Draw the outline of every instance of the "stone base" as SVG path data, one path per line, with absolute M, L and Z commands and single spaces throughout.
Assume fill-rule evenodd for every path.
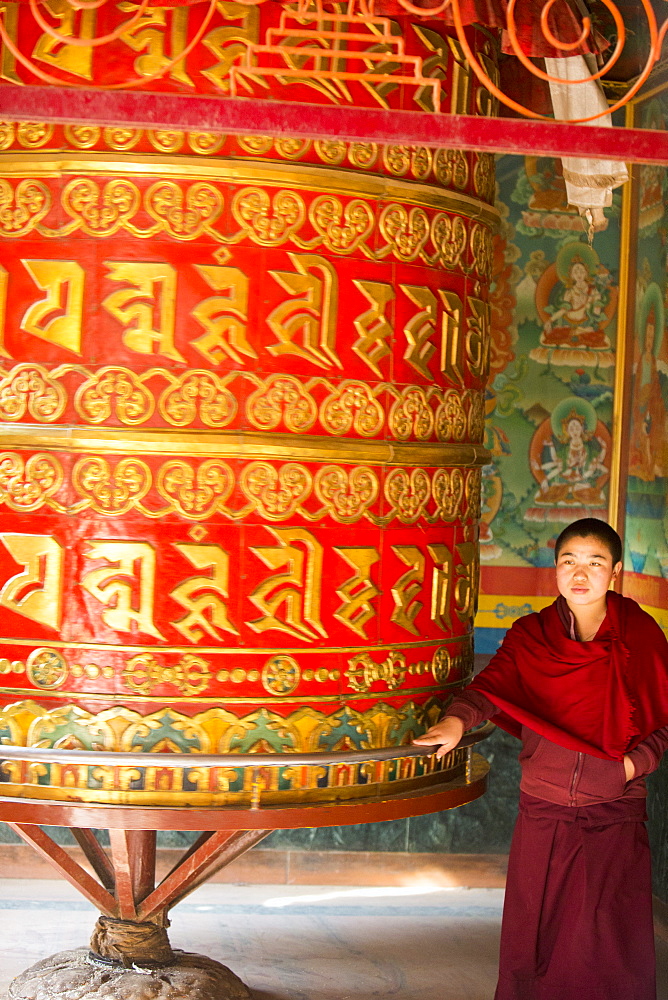
M 146 968 L 127 969 L 120 966 L 104 964 L 91 959 L 87 947 L 58 953 L 37 963 L 16 977 L 9 987 L 6 1000 L 182 1000 L 251 1000 L 251 993 L 238 977 L 223 965 L 204 956 L 175 950 L 175 961 L 170 965 L 152 969 Z

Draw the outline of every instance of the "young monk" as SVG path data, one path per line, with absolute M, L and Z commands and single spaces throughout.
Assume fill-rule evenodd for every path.
M 415 743 L 439 746 L 438 757 L 455 748 L 465 731 L 489 718 L 523 741 L 520 809 L 511 847 L 502 927 L 499 978 L 494 1000 L 656 1000 L 649 844 L 645 824 L 645 776 L 657 768 L 668 743 L 668 644 L 658 624 L 633 601 L 608 589 L 622 569 L 622 544 L 618 535 L 607 523 L 589 517 L 569 525 L 557 539 L 555 553 L 558 598 L 550 607 L 517 620 L 487 667 L 451 704 L 444 718 Z

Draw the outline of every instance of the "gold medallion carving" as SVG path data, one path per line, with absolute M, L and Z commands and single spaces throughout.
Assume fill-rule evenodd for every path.
M 432 491 L 434 500 L 436 504 L 436 516 L 447 522 L 451 522 L 462 515 L 462 501 L 464 497 L 464 475 L 460 469 L 439 469 L 435 472 L 432 483 Z
M 138 129 L 124 128 L 115 128 L 110 127 L 103 129 L 104 140 L 111 149 L 124 152 L 133 149 L 142 137 L 142 130 Z
M 74 146 L 81 149 L 88 149 L 93 147 L 99 142 L 102 132 L 101 127 L 90 125 L 66 125 L 64 131 L 66 139 Z
M 287 159 L 294 160 L 298 159 L 311 148 L 311 140 L 305 139 L 299 139 L 288 137 L 280 137 L 275 140 L 275 147 L 279 155 Z
M 158 130 L 149 130 L 148 135 L 150 142 L 157 151 L 171 153 L 176 152 L 181 149 L 185 138 L 184 133 L 180 131 Z
M 384 420 L 383 408 L 373 394 L 369 386 L 361 382 L 346 381 L 331 393 L 323 402 L 320 408 L 320 419 L 325 429 L 331 434 L 341 435 L 352 431 L 364 437 L 371 437 L 379 433 L 383 426 Z
M 27 512 L 39 509 L 47 499 L 57 493 L 63 482 L 63 470 L 59 461 L 53 456 L 43 453 L 36 454 L 25 460 L 21 455 L 11 452 L 0 452 L 0 501 L 13 510 Z
M 238 136 L 237 141 L 240 147 L 248 153 L 260 155 L 270 151 L 274 141 L 272 137 L 266 136 Z
M 421 387 L 408 387 L 402 390 L 401 396 L 392 406 L 389 417 L 389 425 L 393 436 L 399 440 L 407 441 L 411 439 L 428 440 L 434 432 L 434 414 L 429 404 L 427 394 Z
M 62 386 L 52 378 L 46 369 L 38 365 L 21 364 L 16 366 L 0 380 L 0 419 L 13 422 L 21 420 L 28 414 L 35 422 L 48 423 L 55 421 L 64 413 L 67 402 L 67 396 Z
M 388 244 L 378 252 L 380 257 L 384 256 L 391 251 L 401 260 L 407 262 L 416 260 L 428 240 L 430 233 L 430 227 L 429 220 L 425 211 L 417 207 L 407 210 L 404 206 L 397 204 L 390 204 L 383 211 L 380 218 L 380 232 Z
M 132 231 L 131 221 L 139 209 L 141 201 L 139 192 L 135 185 L 125 180 L 115 180 L 107 182 L 102 188 L 94 181 L 88 178 L 78 178 L 68 183 L 62 193 L 62 205 L 65 210 L 86 233 L 97 236 L 109 236 L 124 226 Z
M 301 676 L 299 664 L 294 658 L 286 654 L 278 654 L 270 658 L 263 666 L 261 677 L 263 687 L 272 695 L 290 695 L 298 688 Z
M 249 464 L 242 472 L 240 482 L 244 495 L 256 505 L 261 515 L 269 520 L 283 520 L 295 513 L 298 508 L 311 494 L 312 480 L 310 473 L 302 466 L 296 463 L 287 463 L 276 470 L 270 463 L 257 461 Z
M 429 149 L 425 147 L 418 147 L 411 150 L 411 167 L 412 173 L 416 180 L 424 181 L 428 178 L 432 168 L 433 158 L 433 152 Z
M 432 670 L 434 678 L 438 684 L 442 684 L 446 683 L 450 675 L 452 668 L 452 658 L 447 647 L 443 646 L 438 648 L 434 654 L 432 662 Z
M 0 150 L 8 149 L 13 143 L 15 139 L 15 122 L 0 121 Z
M 167 232 L 177 240 L 192 240 L 206 233 L 217 237 L 212 228 L 223 210 L 223 198 L 219 191 L 210 184 L 200 182 L 190 185 L 184 191 L 178 184 L 168 181 L 160 181 L 150 187 L 145 196 L 146 210 L 152 217 L 162 224 Z
M 321 160 L 329 165 L 338 165 L 342 163 L 345 158 L 347 150 L 346 144 L 340 140 L 315 140 L 314 147 Z
M 76 490 L 93 510 L 103 514 L 122 515 L 133 509 L 149 490 L 151 485 L 151 474 L 146 464 L 136 459 L 124 458 L 112 468 L 107 460 L 100 457 L 88 457 L 77 462 L 73 470 L 72 479 Z
M 19 143 L 23 146 L 30 149 L 38 148 L 45 145 L 52 137 L 53 133 L 53 126 L 49 124 L 34 122 L 22 122 L 18 123 L 17 136 Z
M 287 376 L 272 376 L 248 398 L 246 411 L 252 425 L 262 430 L 274 430 L 283 421 L 288 430 L 294 433 L 305 432 L 313 426 L 317 417 L 317 408 L 314 400 L 297 379 Z
M 320 196 L 314 200 L 309 210 L 309 216 L 314 227 L 322 237 L 327 249 L 337 253 L 350 253 L 366 240 L 373 231 L 375 221 L 373 212 L 367 203 L 358 199 L 353 200 L 344 207 L 338 199 L 332 196 Z
M 397 176 L 403 176 L 407 174 L 411 165 L 411 160 L 410 149 L 406 146 L 391 145 L 383 147 L 383 165 L 389 172 Z
M 215 133 L 205 132 L 192 132 L 188 134 L 188 142 L 193 152 L 204 155 L 215 155 L 222 147 L 225 141 L 226 136 Z
M 277 191 L 272 200 L 267 192 L 260 188 L 247 187 L 236 193 L 232 203 L 232 212 L 235 219 L 244 231 L 229 241 L 234 242 L 246 235 L 262 246 L 279 246 L 301 228 L 306 216 L 306 212 L 303 198 L 295 192 L 285 190 Z
M 495 189 L 495 166 L 494 155 L 491 153 L 480 152 L 476 154 L 476 161 L 474 169 L 474 187 L 477 195 L 485 201 L 492 203 L 494 201 Z
M 207 427 L 218 428 L 226 427 L 235 417 L 238 403 L 235 397 L 218 376 L 205 370 L 191 370 L 179 378 L 173 376 L 173 385 L 164 392 L 159 401 L 159 410 L 164 419 L 173 426 L 184 427 L 192 424 L 198 417 Z
M 371 469 L 361 466 L 347 470 L 337 466 L 327 465 L 319 469 L 315 478 L 315 493 L 318 500 L 325 505 L 328 514 L 341 523 L 352 523 L 360 519 L 378 498 L 380 486 L 377 473 Z
M 51 207 L 51 195 L 48 189 L 41 181 L 21 179 L 14 190 L 6 179 L 0 179 L 0 229 L 4 237 L 17 237 L 22 236 L 31 231 L 49 211 Z
M 217 510 L 221 509 L 231 492 L 234 485 L 234 478 L 230 467 L 224 462 L 218 459 L 213 459 L 202 462 L 195 469 L 186 461 L 180 459 L 167 462 L 161 467 L 157 482 L 158 491 L 170 504 L 170 509 L 174 509 L 187 518 L 202 520 L 212 516 Z
M 152 395 L 133 372 L 124 368 L 108 366 L 100 370 L 79 387 L 75 396 L 75 406 L 77 411 L 86 421 L 96 424 L 108 420 L 112 415 L 123 423 L 130 426 L 142 423 L 149 419 L 154 410 L 154 401 Z
M 37 687 L 45 689 L 54 689 L 59 687 L 67 680 L 68 666 L 63 656 L 55 651 L 47 649 L 35 649 L 29 655 L 26 665 L 26 673 L 31 683 Z
M 428 474 L 423 469 L 414 469 L 409 472 L 403 469 L 393 469 L 388 475 L 385 485 L 385 496 L 401 521 L 405 523 L 413 523 L 418 520 L 431 496 L 431 485 Z
M 349 148 L 349 158 L 352 165 L 364 169 L 371 169 L 375 164 L 378 154 L 378 146 L 374 143 L 370 143 L 352 142 Z
M 463 441 L 467 431 L 467 419 L 461 396 L 456 390 L 446 390 L 443 396 L 443 400 L 436 411 L 436 431 L 439 441 Z
M 434 163 L 434 170 L 437 180 L 445 187 L 453 186 L 461 190 L 465 189 L 468 183 L 469 175 L 469 165 L 466 153 L 461 150 L 445 150 L 441 149 L 436 152 Z

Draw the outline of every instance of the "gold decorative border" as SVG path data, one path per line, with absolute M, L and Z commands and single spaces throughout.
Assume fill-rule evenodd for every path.
M 268 523 L 299 517 L 311 523 L 328 516 L 340 524 L 352 524 L 366 519 L 377 525 L 387 525 L 396 517 L 404 523 L 468 520 L 478 517 L 477 493 L 481 484 L 479 469 L 439 468 L 435 470 L 394 468 L 383 485 L 377 470 L 361 464 L 344 470 L 338 465 L 321 465 L 315 470 L 292 460 L 277 467 L 266 461 L 255 460 L 233 469 L 219 457 L 194 463 L 185 457 L 170 459 L 154 470 L 132 453 L 119 460 L 113 468 L 103 456 L 92 454 L 78 460 L 68 474 L 57 457 L 43 451 L 24 458 L 19 451 L 0 452 L 0 503 L 19 513 L 31 513 L 45 506 L 72 517 L 88 509 L 107 517 L 121 517 L 134 510 L 153 520 L 176 514 L 193 521 L 203 522 L 220 515 L 236 522 L 258 512 Z M 231 507 L 227 501 L 237 487 L 244 497 L 240 506 Z M 76 494 L 81 498 L 64 504 L 57 498 L 64 484 L 66 495 Z M 381 516 L 376 510 L 383 494 L 388 505 Z M 316 509 L 306 505 L 315 501 Z
M 138 427 L 160 419 L 166 428 L 184 429 L 201 422 L 204 434 L 225 429 L 237 419 L 241 400 L 242 415 L 255 430 L 272 434 L 282 425 L 296 436 L 319 430 L 335 437 L 350 433 L 365 440 L 381 437 L 388 431 L 398 442 L 482 442 L 484 434 L 483 389 L 409 385 L 401 389 L 390 383 L 369 384 L 359 379 L 330 380 L 319 376 L 304 381 L 288 374 L 273 374 L 263 378 L 252 372 L 236 371 L 220 374 L 204 369 L 190 369 L 178 375 L 164 368 L 152 368 L 142 373 L 123 366 L 104 366 L 95 371 L 80 365 L 64 364 L 50 370 L 40 364 L 22 362 L 10 368 L 0 367 L 0 425 L 15 425 L 29 417 L 31 424 L 55 424 L 67 415 L 68 406 L 72 406 L 82 423 L 99 426 L 115 421 L 124 426 Z M 83 380 L 69 399 L 63 380 L 78 378 Z M 238 382 L 254 390 L 249 396 L 238 390 Z M 155 379 L 164 383 L 162 390 L 149 386 Z
M 410 177 L 410 182 L 438 184 L 446 189 L 467 187 L 471 178 L 476 195 L 492 206 L 494 199 L 494 154 L 484 152 L 440 150 L 436 152 L 427 147 L 396 144 L 384 146 L 339 140 L 324 141 L 281 137 L 223 135 L 205 132 L 184 132 L 172 130 L 112 129 L 91 125 L 54 126 L 38 123 L 0 121 L 0 150 L 9 150 L 15 142 L 28 150 L 61 151 L 65 142 L 74 151 L 89 151 L 103 155 L 111 152 L 126 152 L 143 141 L 150 143 L 155 153 L 140 153 L 152 157 L 177 154 L 182 158 L 190 154 L 225 159 L 261 159 L 281 164 L 281 160 L 301 161 L 313 151 L 323 165 L 331 167 L 341 166 L 401 178 Z M 100 142 L 107 149 L 93 150 Z M 181 154 L 184 144 L 190 148 Z
M 236 185 L 258 185 L 268 188 L 294 187 L 302 191 L 330 194 L 356 198 L 362 195 L 373 201 L 395 201 L 457 215 L 495 227 L 500 215 L 495 207 L 464 193 L 448 191 L 440 187 L 386 176 L 306 163 L 299 164 L 239 159 L 203 161 L 192 157 L 159 157 L 142 154 L 124 155 L 101 153 L 60 154 L 31 152 L 25 154 L 13 152 L 0 155 L 1 174 L 9 177 L 57 179 L 68 175 L 107 174 L 113 178 L 154 176 L 187 181 L 213 181 Z
M 107 455 L 183 456 L 238 459 L 291 460 L 304 462 L 371 465 L 389 467 L 478 467 L 489 463 L 489 453 L 482 445 L 466 443 L 412 443 L 341 438 L 335 439 L 279 433 L 266 434 L 250 431 L 211 431 L 193 430 L 179 431 L 145 428 L 140 432 L 124 428 L 120 438 L 118 428 L 88 428 L 65 426 L 40 427 L 36 430 L 33 425 L 3 426 L 0 434 L 0 447 L 13 449 L 81 453 L 97 452 Z
M 311 699 L 302 684 L 338 683 L 342 675 L 338 668 L 304 666 L 308 658 L 283 653 L 263 655 L 257 666 L 223 669 L 200 654 L 196 648 L 177 659 L 165 655 L 164 649 L 140 653 L 124 659 L 116 656 L 116 666 L 85 662 L 84 656 L 71 663 L 63 653 L 44 647 L 35 647 L 25 661 L 0 658 L 0 676 L 25 676 L 35 689 L 48 694 L 60 689 L 62 697 L 82 697 L 62 689 L 67 683 L 84 678 L 86 682 L 111 681 L 117 676 L 131 698 L 139 694 L 146 701 L 162 700 L 155 690 L 168 686 L 197 705 L 208 688 L 217 685 L 252 685 L 239 701 L 255 702 L 257 691 L 265 690 L 277 703 Z M 394 648 L 378 661 L 374 648 L 348 657 L 342 682 L 352 693 L 378 696 L 378 690 L 371 689 L 379 684 L 386 695 L 401 696 L 439 690 L 462 685 L 462 676 L 470 673 L 471 645 L 465 641 L 457 652 L 450 654 L 447 644 L 437 645 L 431 658 L 408 662 L 404 653 Z M 429 684 L 423 688 L 409 689 L 404 687 L 407 678 L 425 676 L 431 675 L 437 687 Z M 342 693 L 315 696 L 318 702 L 336 703 Z M 0 692 L 7 694 L 8 689 L 0 687 Z M 318 662 L 326 662 L 320 655 Z M 449 679 L 454 671 L 455 680 Z

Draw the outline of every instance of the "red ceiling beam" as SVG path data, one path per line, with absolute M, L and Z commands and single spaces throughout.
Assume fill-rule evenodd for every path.
M 293 103 L 244 98 L 194 96 L 126 91 L 2 85 L 0 89 L 0 120 L 19 120 L 218 132 L 242 134 L 285 135 L 324 139 L 335 137 L 343 140 L 415 145 L 505 153 L 603 158 L 629 162 L 668 164 L 668 132 L 630 128 L 609 129 L 596 125 L 572 125 L 560 122 L 464 116 Z

